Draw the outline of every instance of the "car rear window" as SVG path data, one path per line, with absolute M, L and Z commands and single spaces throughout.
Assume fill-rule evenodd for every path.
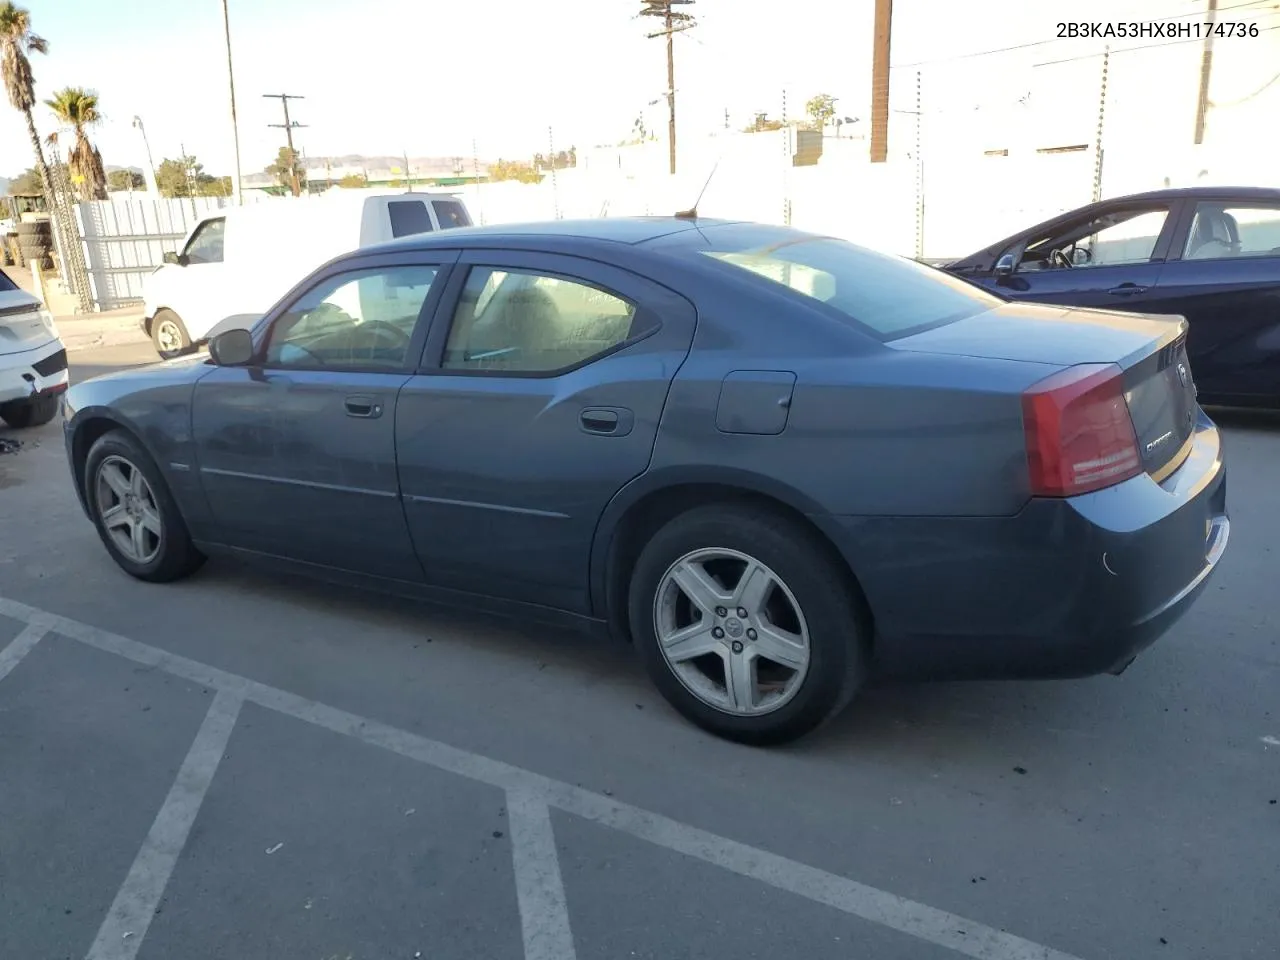
M 430 232 L 433 228 L 425 202 L 420 200 L 412 201 L 390 201 L 388 207 L 393 237 L 397 238 L 405 236 Z
M 1003 300 L 949 274 L 910 260 L 865 249 L 842 240 L 816 237 L 796 238 L 761 246 L 735 248 L 729 244 L 717 244 L 714 231 L 707 231 L 713 237 L 712 248 L 699 251 L 723 263 L 741 268 L 821 303 L 880 339 L 890 339 L 985 312 L 1000 304 Z
M 432 204 L 441 229 L 467 227 L 472 225 L 465 208 L 461 203 L 455 200 L 433 200 Z

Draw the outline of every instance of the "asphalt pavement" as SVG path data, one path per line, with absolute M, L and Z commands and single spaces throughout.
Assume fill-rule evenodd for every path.
M 1280 935 L 1280 602 L 1276 591 L 1280 420 L 1225 414 L 1233 538 L 1220 572 L 1190 614 L 1121 676 L 1065 682 L 887 687 L 868 691 L 830 728 L 788 749 L 760 750 L 724 743 L 690 727 L 662 703 L 628 651 L 568 634 L 325 586 L 218 561 L 180 585 L 133 582 L 110 562 L 71 490 L 58 424 L 20 434 L 20 451 L 0 457 L 0 958 L 7 960 L 491 958 L 814 958 L 1042 960 L 1274 960 Z M 71 351 L 75 378 L 154 358 L 137 339 Z

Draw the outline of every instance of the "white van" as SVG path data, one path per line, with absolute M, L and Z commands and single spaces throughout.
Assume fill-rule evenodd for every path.
M 427 192 L 382 192 L 334 189 L 316 197 L 275 199 L 212 213 L 201 219 L 184 239 L 176 252 L 165 255 L 165 263 L 145 280 L 143 328 L 163 359 L 173 358 L 206 341 L 212 329 L 227 317 L 259 317 L 314 269 L 338 255 L 403 236 L 473 225 L 465 203 L 454 194 Z

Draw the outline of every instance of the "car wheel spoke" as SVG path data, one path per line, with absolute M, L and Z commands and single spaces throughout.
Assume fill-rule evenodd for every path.
M 711 653 L 721 652 L 722 644 L 713 637 L 710 626 L 704 619 L 662 638 L 662 643 L 668 659 L 673 663 L 681 663 Z
M 116 496 L 122 498 L 131 492 L 130 481 L 116 463 L 110 463 L 103 467 L 100 474 L 101 478 Z
M 808 652 L 805 646 L 803 637 L 780 629 L 773 625 L 761 622 L 756 627 L 757 635 L 752 644 L 756 656 L 793 670 L 803 669 L 808 659 Z
M 731 595 L 726 591 L 708 574 L 700 563 L 689 561 L 679 565 L 671 572 L 671 577 L 684 594 L 709 617 L 714 615 L 716 607 L 731 602 Z
M 754 712 L 756 705 L 756 681 L 755 658 L 744 654 L 731 654 L 725 660 L 725 678 L 726 696 L 730 709 L 740 713 Z
M 124 503 L 118 503 L 102 512 L 102 518 L 104 525 L 109 531 L 120 527 L 130 525 L 131 521 Z
M 773 586 L 773 575 L 767 568 L 754 562 L 749 562 L 745 567 L 734 592 L 733 605 L 746 610 L 748 616 L 755 618 L 761 614 Z
M 162 526 L 162 522 L 158 512 L 153 507 L 147 506 L 142 507 L 141 519 L 139 525 L 158 539 L 161 535 Z

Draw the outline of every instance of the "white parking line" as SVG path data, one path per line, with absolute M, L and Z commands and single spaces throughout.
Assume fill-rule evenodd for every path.
M 575 960 L 576 956 L 549 808 L 539 796 L 519 791 L 508 793 L 507 808 L 513 852 L 513 863 L 526 960 Z
M 504 789 L 512 801 L 553 807 L 781 889 L 979 960 L 1079 960 L 1070 955 L 941 910 L 669 819 L 599 794 L 350 713 L 70 619 L 47 613 L 17 602 L 0 597 L 0 614 L 24 621 L 37 621 L 59 634 L 147 666 L 153 667 L 341 734 L 347 735 L 437 768 Z M 549 896 L 544 875 L 534 896 Z M 89 960 L 131 956 L 123 954 L 104 954 Z M 529 954 L 538 960 L 553 954 Z M 545 844 L 550 832 L 536 842 Z M 557 952 L 558 959 L 574 955 Z
M 47 632 L 46 628 L 29 622 L 10 643 L 0 651 L 0 680 L 7 676 L 36 645 Z
M 133 960 L 141 945 L 214 775 L 220 763 L 243 702 L 238 695 L 224 690 L 217 693 L 170 791 L 157 816 L 87 955 L 85 960 Z

